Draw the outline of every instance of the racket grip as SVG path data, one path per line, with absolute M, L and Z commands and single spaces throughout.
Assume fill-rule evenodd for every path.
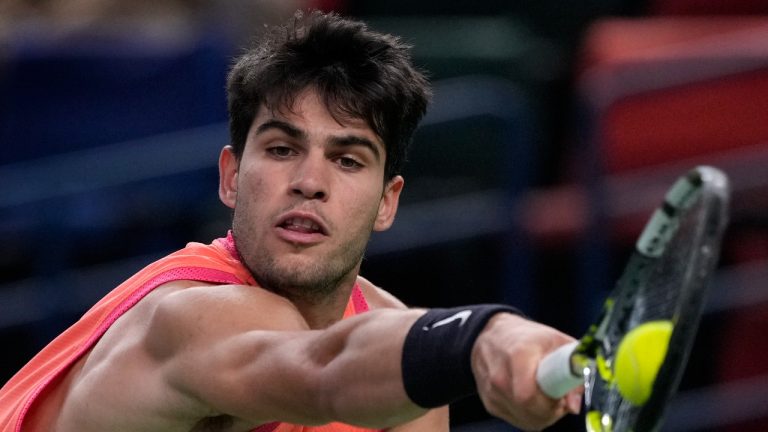
M 579 342 L 576 341 L 562 346 L 546 355 L 540 362 L 537 369 L 536 377 L 538 385 L 545 394 L 554 399 L 558 399 L 562 397 L 570 391 L 580 385 L 584 384 L 584 378 L 582 374 L 575 375 L 571 365 L 571 358 L 573 353 Z

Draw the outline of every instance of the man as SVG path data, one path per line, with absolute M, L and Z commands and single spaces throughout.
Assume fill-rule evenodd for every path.
M 447 310 L 408 310 L 397 300 L 358 275 L 365 246 L 373 230 L 385 230 L 393 223 L 404 181 L 399 174 L 406 146 L 427 105 L 428 83 L 410 64 L 407 48 L 395 38 L 369 31 L 364 24 L 314 12 L 273 31 L 233 67 L 228 82 L 232 145 L 221 151 L 219 197 L 234 213 L 231 234 L 208 245 L 193 244 L 145 268 L 110 293 L 73 326 L 42 351 L 0 390 L 0 431 L 260 431 L 447 431 L 447 403 L 477 391 L 490 413 L 522 428 L 539 429 L 580 408 L 578 391 L 558 401 L 541 394 L 533 377 L 542 355 L 573 339 L 549 328 L 525 319 L 506 306 L 485 305 Z

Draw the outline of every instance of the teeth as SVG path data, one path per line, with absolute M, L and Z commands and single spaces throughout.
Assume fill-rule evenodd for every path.
M 309 230 L 320 231 L 320 226 L 316 223 L 309 219 L 301 218 L 291 218 L 286 220 L 285 224 L 289 226 L 294 226 L 303 228 Z

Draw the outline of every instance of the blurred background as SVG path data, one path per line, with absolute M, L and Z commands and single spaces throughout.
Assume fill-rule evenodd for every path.
M 405 174 L 407 184 L 397 222 L 390 231 L 373 237 L 362 273 L 413 306 L 447 306 L 484 302 L 506 302 L 522 308 L 532 317 L 576 335 L 583 333 L 618 275 L 647 216 L 674 178 L 697 164 L 714 164 L 728 173 L 733 184 L 732 222 L 696 345 L 665 431 L 768 431 L 768 175 L 768 3 L 757 0 L 446 1 L 362 0 L 1 0 L 0 5 L 0 285 L 0 379 L 2 383 L 100 297 L 144 265 L 192 241 L 208 242 L 226 233 L 231 215 L 217 199 L 217 155 L 228 140 L 224 83 L 229 64 L 258 28 L 286 20 L 297 8 L 318 8 L 364 19 L 375 29 L 396 34 L 412 44 L 415 63 L 429 72 L 435 86 L 434 103 L 416 137 Z M 452 406 L 453 431 L 514 431 L 488 417 L 475 398 Z M 581 430 L 581 418 L 569 418 L 551 430 Z

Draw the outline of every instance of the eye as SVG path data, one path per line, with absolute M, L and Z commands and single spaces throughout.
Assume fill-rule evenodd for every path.
M 277 158 L 287 158 L 296 154 L 296 151 L 289 147 L 285 146 L 274 146 L 268 148 L 267 151 L 268 153 Z
M 364 167 L 364 165 L 353 158 L 346 156 L 342 156 L 337 159 L 337 162 L 340 167 L 349 170 L 357 170 Z

